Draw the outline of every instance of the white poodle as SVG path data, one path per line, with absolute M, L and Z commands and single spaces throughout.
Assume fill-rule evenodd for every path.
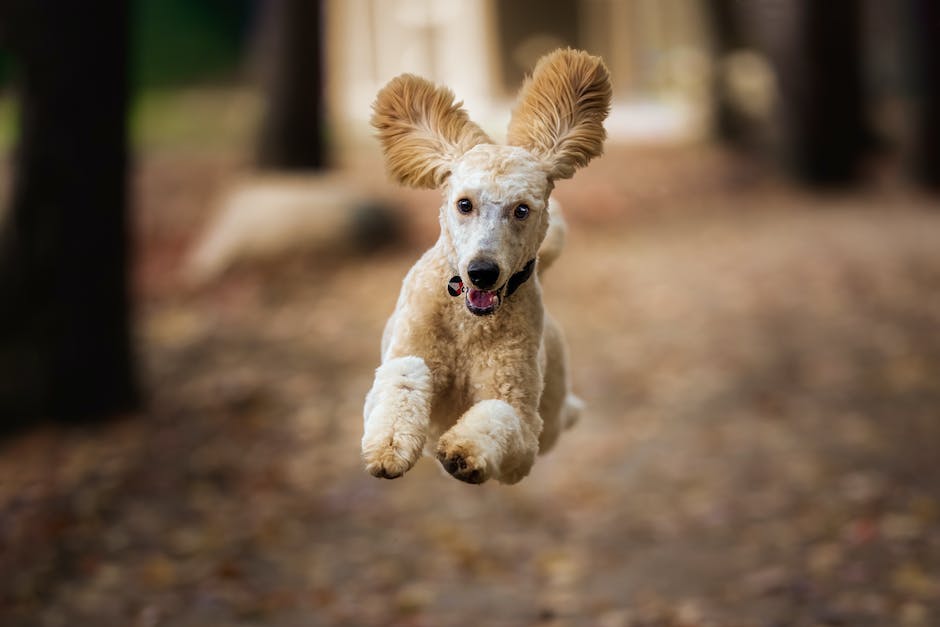
M 508 129 L 508 146 L 496 145 L 469 118 L 450 90 L 409 74 L 396 77 L 378 93 L 372 118 L 391 174 L 403 185 L 442 189 L 444 201 L 440 211 L 441 236 L 406 275 L 399 299 L 383 335 L 381 363 L 365 403 L 362 454 L 368 471 L 376 477 L 397 478 L 412 467 L 426 448 L 454 478 L 474 484 L 491 479 L 515 484 L 529 473 L 537 454 L 551 448 L 562 430 L 577 421 L 581 402 L 570 393 L 563 336 L 558 326 L 544 312 L 538 275 L 560 254 L 565 228 L 551 194 L 555 180 L 567 178 L 602 152 L 611 93 L 608 71 L 600 59 L 568 48 L 543 56 L 521 90 Z

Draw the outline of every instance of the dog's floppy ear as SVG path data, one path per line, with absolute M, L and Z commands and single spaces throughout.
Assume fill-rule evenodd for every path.
M 492 142 L 481 129 L 470 120 L 461 102 L 454 102 L 454 94 L 448 89 L 411 74 L 403 74 L 391 80 L 377 95 L 371 120 L 383 148 L 389 172 L 402 184 L 420 188 L 438 188 L 449 174 L 454 161 L 475 145 Z
M 537 64 L 531 77 L 522 86 L 508 129 L 508 143 L 528 150 L 547 164 L 550 179 L 570 178 L 577 168 L 585 166 L 593 158 L 602 154 L 606 133 L 602 123 L 609 112 L 612 92 L 608 71 L 601 58 L 571 49 L 559 49 L 541 58 Z

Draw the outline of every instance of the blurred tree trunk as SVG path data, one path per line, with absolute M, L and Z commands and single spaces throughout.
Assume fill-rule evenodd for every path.
M 501 73 L 506 93 L 515 94 L 525 77 L 532 69 L 539 58 L 557 46 L 563 45 L 579 47 L 579 13 L 577 0 L 513 0 L 496 3 L 497 14 L 497 31 L 502 60 Z
M 799 5 L 798 18 L 782 62 L 778 67 L 787 138 L 787 147 L 796 175 L 805 182 L 818 185 L 838 185 L 852 182 L 857 176 L 861 158 L 872 137 L 867 123 L 863 81 L 862 35 L 860 2 L 853 0 L 822 2 L 815 0 L 803 0 Z
M 738 148 L 748 147 L 753 141 L 753 130 L 748 121 L 732 103 L 727 74 L 723 63 L 729 55 L 747 48 L 748 44 L 744 35 L 740 2 L 736 0 L 713 0 L 706 5 L 711 24 L 714 53 L 717 63 L 712 79 L 712 92 L 715 132 L 718 139 Z
M 321 1 L 317 0 L 271 0 L 266 5 L 262 38 L 262 60 L 265 82 L 266 111 L 263 119 L 258 159 L 261 167 L 281 169 L 319 169 L 326 166 L 325 117 L 325 106 L 323 90 L 322 21 Z
M 932 189 L 940 190 L 940 4 L 935 0 L 912 0 L 912 18 L 915 78 L 915 85 L 917 100 L 917 111 L 915 147 L 916 173 L 920 181 Z
M 3 5 L 4 38 L 14 57 L 19 98 L 20 130 L 15 156 L 12 194 L 0 235 L 0 430 L 42 417 L 66 420 L 107 417 L 136 407 L 138 399 L 133 366 L 129 307 L 127 197 L 128 3 L 122 0 L 107 0 L 93 4 L 42 0 L 14 0 Z

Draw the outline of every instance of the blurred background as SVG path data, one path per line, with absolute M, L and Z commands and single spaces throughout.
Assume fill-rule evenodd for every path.
M 462 0 L 106 0 L 96 4 L 3 0 L 0 17 L 0 625 L 564 625 L 633 626 L 936 625 L 940 619 L 940 185 L 940 4 L 929 0 Z M 389 182 L 367 120 L 376 90 L 399 72 L 413 72 L 450 86 L 492 138 L 502 139 L 517 87 L 541 55 L 563 45 L 604 56 L 615 87 L 605 155 L 555 189 L 570 222 L 569 246 L 544 283 L 546 305 L 567 331 L 575 389 L 589 407 L 584 419 L 517 486 L 459 484 L 427 458 L 397 481 L 375 480 L 360 463 L 361 406 L 378 362 L 381 331 L 409 266 L 436 239 L 439 193 L 400 189 Z

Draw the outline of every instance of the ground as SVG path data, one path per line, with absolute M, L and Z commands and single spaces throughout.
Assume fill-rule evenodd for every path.
M 183 288 L 177 276 L 179 258 L 205 220 L 210 200 L 242 167 L 222 158 L 165 156 L 141 159 L 137 186 L 141 255 L 138 270 L 140 352 L 149 405 L 140 415 L 81 430 L 44 427 L 0 444 L 0 624 L 13 626 L 160 625 L 642 626 L 931 625 L 940 622 L 940 217 L 936 202 L 893 183 L 875 182 L 852 192 L 814 195 L 787 187 L 712 148 L 618 149 L 558 190 L 572 224 L 568 249 L 544 280 L 547 303 L 568 334 L 575 387 L 589 407 L 581 422 L 516 486 L 461 484 L 427 457 L 402 479 L 378 480 L 365 473 L 358 453 L 362 403 L 377 364 L 381 330 L 406 270 L 434 235 L 435 195 L 416 194 L 403 211 L 413 227 L 409 243 L 368 255 L 302 255 L 236 270 L 206 289 Z

